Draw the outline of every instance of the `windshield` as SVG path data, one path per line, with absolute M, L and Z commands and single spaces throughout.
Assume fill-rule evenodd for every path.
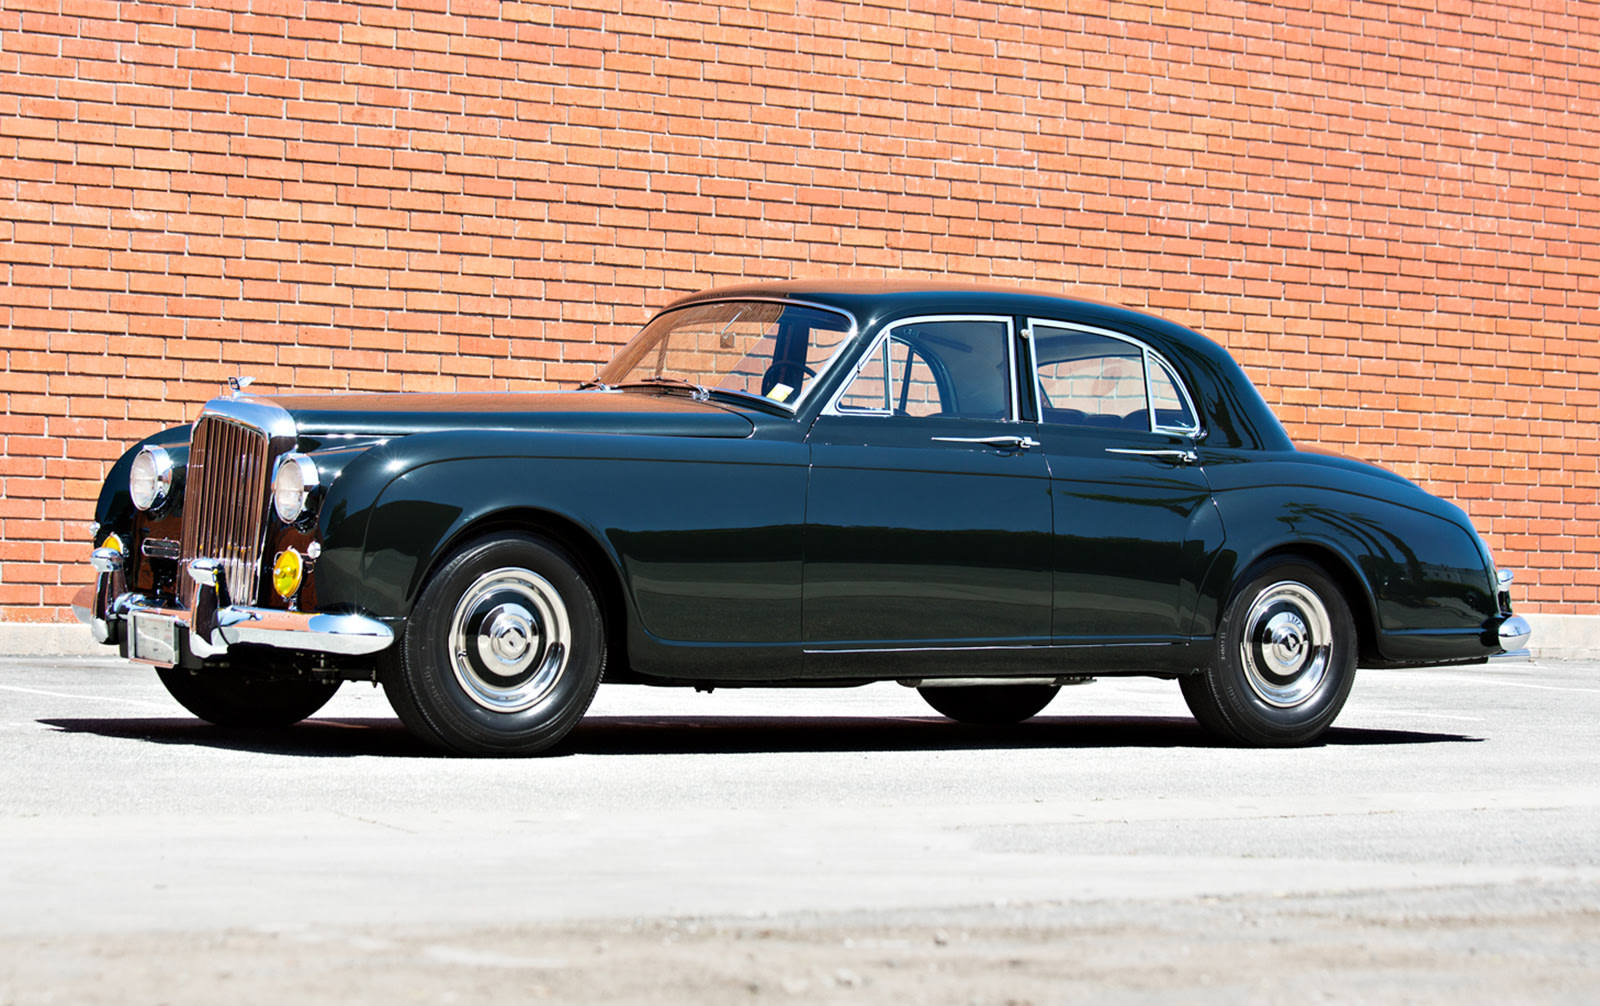
M 749 396 L 792 407 L 802 400 L 854 329 L 846 315 L 810 306 L 760 301 L 722 301 L 668 311 L 656 317 L 599 372 L 597 381 L 610 387 L 677 384 Z

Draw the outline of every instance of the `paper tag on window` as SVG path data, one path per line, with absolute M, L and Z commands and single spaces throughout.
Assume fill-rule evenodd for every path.
M 767 394 L 767 398 L 781 403 L 786 401 L 792 394 L 794 390 L 791 386 L 780 383 L 775 385 Z

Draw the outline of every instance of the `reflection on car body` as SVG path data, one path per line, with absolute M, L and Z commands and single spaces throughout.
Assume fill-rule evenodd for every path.
M 661 312 L 581 390 L 538 394 L 237 396 L 210 401 L 194 424 L 151 436 L 115 464 L 98 503 L 94 584 L 75 605 L 98 639 L 152 665 L 188 709 L 218 724 L 283 725 L 312 714 L 344 679 L 379 679 L 404 723 L 428 742 L 461 754 L 526 754 L 550 748 L 579 721 L 600 682 L 708 687 L 839 685 L 898 679 L 955 720 L 1013 723 L 1038 713 L 1062 685 L 1120 673 L 1175 678 L 1199 721 L 1224 740 L 1257 745 L 1309 744 L 1338 716 L 1358 667 L 1469 663 L 1521 649 L 1529 634 L 1485 545 L 1461 510 L 1372 465 L 1295 447 L 1232 358 L 1204 337 L 1149 315 L 1041 294 L 937 284 L 811 282 L 740 287 L 686 297 Z

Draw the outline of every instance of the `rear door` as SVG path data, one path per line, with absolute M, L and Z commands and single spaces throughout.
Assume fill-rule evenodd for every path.
M 1053 544 L 1053 637 L 1060 646 L 1113 646 L 1124 655 L 1135 646 L 1162 647 L 1188 638 L 1201 578 L 1222 543 L 1221 527 L 1195 445 L 1204 432 L 1190 395 L 1170 364 L 1149 347 L 1126 335 L 1081 325 L 1034 319 L 1029 327 L 1034 389 L 1039 405 L 1039 439 L 1049 467 L 1055 532 Z

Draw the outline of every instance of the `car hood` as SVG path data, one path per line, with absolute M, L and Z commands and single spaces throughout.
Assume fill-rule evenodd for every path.
M 416 433 L 469 429 L 742 438 L 751 434 L 754 424 L 740 412 L 718 403 L 695 401 L 680 394 L 649 392 L 586 391 L 529 393 L 386 393 L 259 397 L 256 401 L 286 410 L 293 418 L 298 436 L 315 440 L 349 437 L 393 437 Z

